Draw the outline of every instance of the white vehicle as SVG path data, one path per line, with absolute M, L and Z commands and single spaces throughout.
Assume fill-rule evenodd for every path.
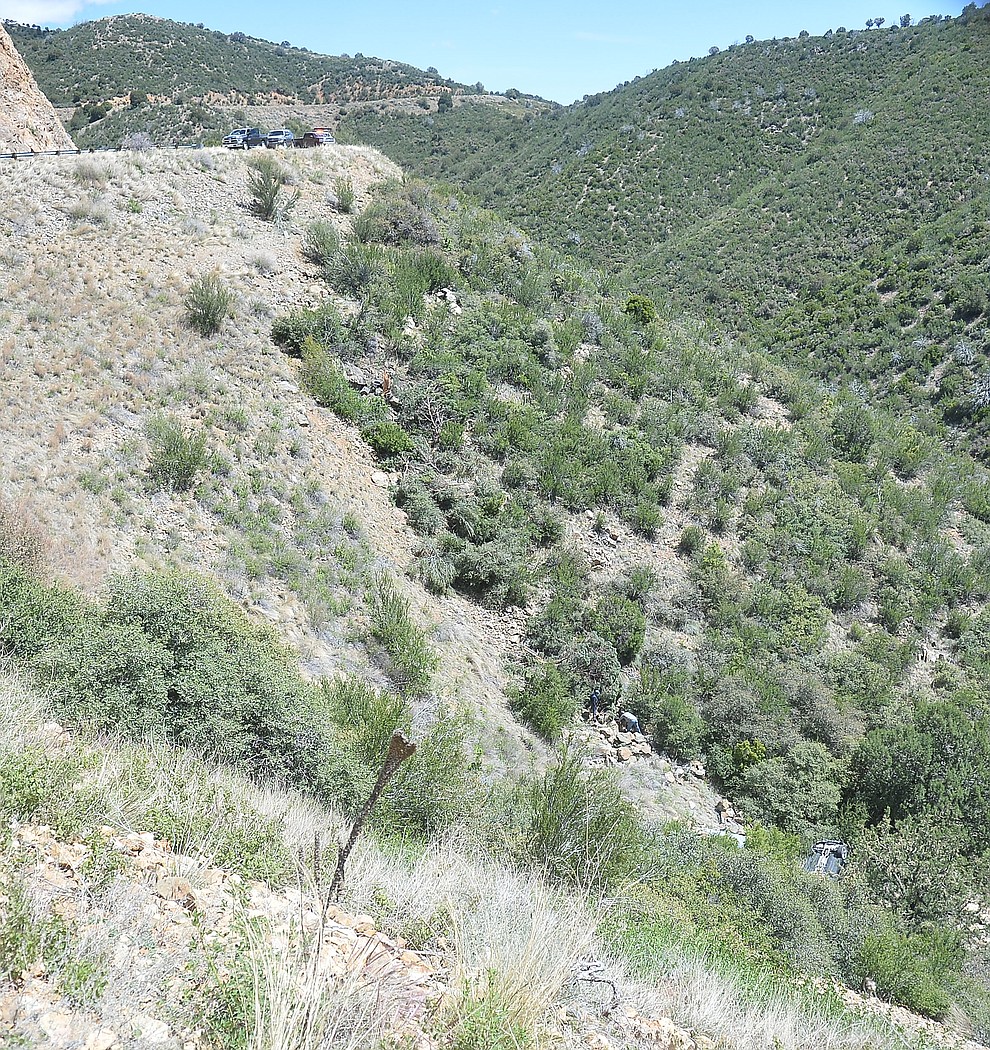
M 266 148 L 293 147 L 295 138 L 294 133 L 289 129 L 282 129 L 271 130 L 265 139 L 265 144 Z

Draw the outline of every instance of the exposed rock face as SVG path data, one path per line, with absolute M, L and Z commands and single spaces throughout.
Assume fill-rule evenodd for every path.
M 0 152 L 35 150 L 72 149 L 74 144 L 60 123 L 51 104 L 38 87 L 29 69 L 19 54 L 6 30 L 0 24 Z

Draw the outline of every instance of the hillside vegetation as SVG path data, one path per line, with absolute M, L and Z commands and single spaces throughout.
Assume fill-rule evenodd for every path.
M 79 146 L 117 148 L 126 136 L 144 132 L 160 145 L 182 142 L 217 143 L 230 127 L 253 121 L 270 127 L 288 125 L 301 133 L 315 126 L 335 126 L 342 115 L 355 106 L 412 108 L 423 114 L 451 101 L 454 96 L 484 94 L 482 85 L 467 86 L 403 63 L 360 55 L 323 56 L 285 42 L 278 44 L 237 33 L 227 34 L 196 25 L 136 14 L 114 16 L 56 31 L 5 20 L 5 26 L 44 92 L 56 107 L 67 111 L 66 122 Z M 519 102 L 493 95 L 489 100 L 519 110 Z
M 928 19 L 922 24 L 742 44 L 705 58 L 679 63 L 564 109 L 515 117 L 466 105 L 427 120 L 411 114 L 356 113 L 344 127 L 415 171 L 456 182 L 562 249 L 612 267 L 661 304 L 716 319 L 757 347 L 808 369 L 831 383 L 868 388 L 906 419 L 913 413 L 949 426 L 962 447 L 984 456 L 990 415 L 986 384 L 989 184 L 983 97 L 990 70 L 990 9 L 970 5 L 959 19 Z
M 334 147 L 283 156 L 129 154 L 19 163 L 3 214 L 8 456 L 0 474 L 0 652 L 92 753 L 62 760 L 15 745 L 0 754 L 3 819 L 48 824 L 89 848 L 133 778 L 157 799 L 154 776 L 100 774 L 100 733 L 166 748 L 166 768 L 204 760 L 334 810 L 319 826 L 336 827 L 362 804 L 393 727 L 414 734 L 421 747 L 387 792 L 373 822 L 378 851 L 402 858 L 442 839 L 558 896 L 622 974 L 656 993 L 696 1046 L 763 1046 L 771 1029 L 784 1047 L 894 1045 L 889 1019 L 928 1032 L 908 1014 L 851 1016 L 834 991 L 869 982 L 883 1000 L 987 1033 L 984 909 L 988 814 L 987 623 L 990 481 L 982 468 L 859 398 L 830 391 L 697 323 L 670 317 L 447 187 L 415 182 L 367 150 Z M 700 837 L 690 824 L 648 823 L 574 737 L 577 709 L 595 686 L 608 707 L 634 709 L 659 749 L 678 759 L 698 758 L 744 813 L 748 843 Z M 430 1020 L 439 1038 L 467 1050 L 552 1040 L 564 985 L 586 947 L 573 946 L 538 997 L 521 995 L 494 937 Z M 295 864 L 269 824 L 235 842 L 196 822 L 192 799 L 127 812 L 126 825 L 215 850 L 215 864 L 284 886 Z M 39 902 L 0 915 L 0 980 L 17 986 L 33 963 L 9 949 L 26 923 L 47 921 Z M 852 842 L 850 867 L 836 883 L 799 871 L 809 841 L 831 833 Z M 417 933 L 458 967 L 468 947 L 455 917 L 421 913 Z M 32 940 L 57 985 L 73 989 L 65 955 Z M 7 898 L 25 900 L 16 842 L 4 875 Z M 624 775 L 671 795 L 648 760 Z M 372 901 L 378 923 L 395 914 L 388 878 Z M 607 1036 L 623 1047 L 648 1041 L 621 1028 Z M 533 908 L 522 938 L 544 940 Z M 229 1033 L 210 1032 L 211 1046 L 240 1045 Z M 178 1010 L 176 1032 L 200 1022 Z

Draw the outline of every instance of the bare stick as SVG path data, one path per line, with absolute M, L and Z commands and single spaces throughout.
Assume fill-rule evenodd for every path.
M 416 750 L 416 744 L 408 740 L 400 731 L 396 730 L 392 734 L 384 763 L 370 795 L 355 821 L 347 841 L 339 853 L 336 870 L 327 894 L 327 903 L 338 898 L 343 879 L 345 864 L 364 824 L 385 787 L 388 781 L 403 761 L 413 755 Z

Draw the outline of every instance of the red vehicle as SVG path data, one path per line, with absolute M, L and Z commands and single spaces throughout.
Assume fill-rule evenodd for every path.
M 308 148 L 326 144 L 333 144 L 336 140 L 329 128 L 316 128 L 311 131 L 304 134 L 302 137 L 295 140 L 296 147 Z

